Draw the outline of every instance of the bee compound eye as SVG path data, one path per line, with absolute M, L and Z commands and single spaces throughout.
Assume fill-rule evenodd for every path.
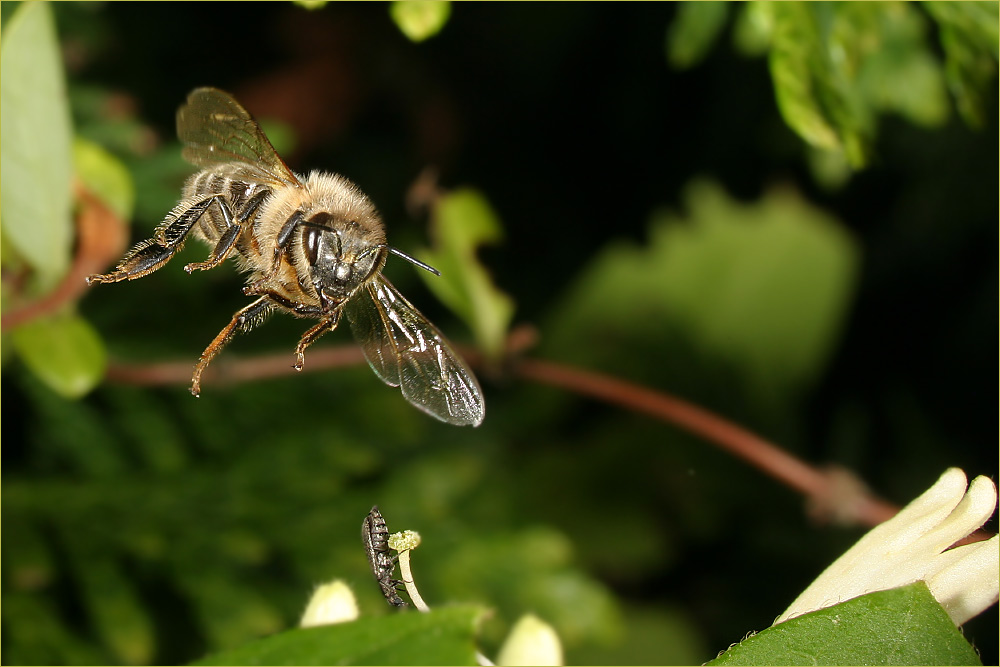
M 315 266 L 318 260 L 320 241 L 322 230 L 310 227 L 305 228 L 303 241 L 306 258 L 309 264 Z

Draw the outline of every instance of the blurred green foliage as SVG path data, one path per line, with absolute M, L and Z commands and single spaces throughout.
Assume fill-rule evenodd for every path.
M 503 233 L 501 222 L 482 194 L 470 189 L 462 189 L 441 196 L 434 204 L 429 227 L 435 248 L 422 253 L 424 260 L 442 272 L 440 276 L 420 274 L 430 290 L 464 320 L 473 333 L 477 344 L 491 362 L 498 362 L 503 354 L 507 334 L 514 312 L 514 301 L 496 287 L 487 270 L 475 255 L 479 245 L 500 243 Z
M 421 42 L 437 34 L 446 25 L 451 12 L 451 5 L 450 0 L 394 0 L 389 4 L 390 16 L 402 33 L 415 42 Z
M 675 68 L 691 67 L 700 61 L 723 28 L 726 14 L 731 7 L 738 13 L 734 38 L 739 49 L 748 54 L 768 53 L 777 102 L 784 119 L 807 143 L 821 150 L 842 154 L 853 168 L 863 167 L 870 161 L 878 113 L 897 113 L 917 124 L 938 128 L 947 118 L 946 80 L 961 114 L 968 123 L 981 127 L 985 105 L 981 96 L 996 73 L 998 8 L 997 2 L 878 2 L 747 3 L 740 6 L 714 2 L 685 4 L 668 33 L 668 57 Z M 941 44 L 946 57 L 943 69 L 929 39 L 927 13 L 939 24 Z
M 616 366 L 618 348 L 644 349 L 651 355 L 676 338 L 703 358 L 730 366 L 745 385 L 742 389 L 763 404 L 785 405 L 820 375 L 836 341 L 852 295 L 858 263 L 857 247 L 839 222 L 787 191 L 773 192 L 750 206 L 731 199 L 714 184 L 699 182 L 687 187 L 684 217 L 664 211 L 653 215 L 648 239 L 640 246 L 615 241 L 595 257 L 563 300 L 546 330 L 546 346 L 552 356 L 572 347 L 572 338 L 585 330 L 599 344 L 589 363 L 609 371 Z
M 67 271 L 73 247 L 70 178 L 75 174 L 144 239 L 172 206 L 188 173 L 173 132 L 173 111 L 189 89 L 207 83 L 241 90 L 290 165 L 341 169 L 373 192 L 403 249 L 422 245 L 394 200 L 423 165 L 440 160 L 453 181 L 476 184 L 446 191 L 430 213 L 427 260 L 444 274 L 424 281 L 440 308 L 401 262 L 390 265 L 393 280 L 445 331 L 499 362 L 514 315 L 539 323 L 539 355 L 670 390 L 754 429 L 807 459 L 854 465 L 903 502 L 958 458 L 977 463 L 983 442 L 945 424 L 977 423 L 994 408 L 966 400 L 953 416 L 931 415 L 907 376 L 881 375 L 895 353 L 951 396 L 984 396 L 960 353 L 977 348 L 983 317 L 995 324 L 995 270 L 986 288 L 977 281 L 978 256 L 979 198 L 956 196 L 978 165 L 962 149 L 979 141 L 950 120 L 949 90 L 963 121 L 995 133 L 996 3 L 891 3 L 482 6 L 435 3 L 437 38 L 417 47 L 400 34 L 415 3 L 366 6 L 332 3 L 314 11 L 264 4 L 240 17 L 206 4 L 206 16 L 248 29 L 276 25 L 274 42 L 241 51 L 237 71 L 230 51 L 177 49 L 176 36 L 191 28 L 188 5 L 3 3 L 3 311 L 42 294 Z M 108 348 L 112 364 L 190 361 L 245 300 L 230 269 L 188 277 L 179 267 L 206 256 L 195 243 L 165 269 L 134 283 L 102 287 L 56 314 L 4 332 L 3 661 L 10 664 L 181 663 L 211 654 L 217 662 L 412 662 L 416 648 L 437 663 L 469 661 L 471 640 L 492 656 L 515 619 L 531 611 L 557 628 L 571 663 L 691 664 L 703 661 L 750 629 L 764 627 L 857 533 L 805 526 L 796 498 L 743 465 L 674 429 L 503 375 L 504 363 L 494 364 L 485 425 L 474 431 L 433 423 L 361 367 L 208 387 L 197 401 L 185 390 L 99 382 Z M 425 540 L 413 556 L 415 575 L 434 615 L 390 615 L 361 549 L 360 520 L 377 501 L 393 530 L 419 529 Z M 363 619 L 353 625 L 292 632 L 314 583 L 345 578 L 358 596 Z M 292 349 L 304 323 L 278 317 L 233 344 L 229 359 Z M 940 288 L 957 310 L 918 313 L 916 327 L 883 287 L 902 282 L 918 291 L 922 312 Z M 767 56 L 769 70 L 729 58 L 716 43 L 731 13 L 736 51 Z M 708 69 L 706 88 L 692 89 L 662 61 L 664 29 L 669 64 Z M 858 639 L 823 639 L 861 663 L 882 654 Z M 930 636 L 932 617 L 918 625 L 934 647 L 954 648 L 955 631 Z M 886 311 L 893 327 L 883 334 L 863 327 L 871 310 Z M 373 635 L 392 643 L 384 653 L 367 651 Z M 911 348 L 934 330 L 954 336 Z M 803 156 L 782 121 L 811 147 Z M 35 134 L 8 135 L 15 121 Z M 884 609 L 860 609 L 865 624 Z M 653 93 L 666 80 L 668 105 Z M 59 53 L 70 70 L 64 92 Z M 961 381 L 939 381 L 943 367 Z

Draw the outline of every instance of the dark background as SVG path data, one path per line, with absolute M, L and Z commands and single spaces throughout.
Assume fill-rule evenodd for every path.
M 591 258 L 613 239 L 643 243 L 651 211 L 680 206 L 682 189 L 695 177 L 711 177 L 736 198 L 752 202 L 775 184 L 788 185 L 844 222 L 861 246 L 861 273 L 844 331 L 824 376 L 797 404 L 793 423 L 779 423 L 730 397 L 691 396 L 817 464 L 832 462 L 850 467 L 882 496 L 901 505 L 919 494 L 949 465 L 996 478 L 995 375 L 997 319 L 997 117 L 995 81 L 987 128 L 971 131 L 954 114 L 944 128 L 926 131 L 894 117 L 881 118 L 873 163 L 835 192 L 817 186 L 806 165 L 801 141 L 779 116 L 766 60 L 740 57 L 724 35 L 704 63 L 686 72 L 669 68 L 663 41 L 677 7 L 668 3 L 456 3 L 444 32 L 422 44 L 411 44 L 389 19 L 386 5 L 333 3 L 317 11 L 273 3 L 122 3 L 56 7 L 73 85 L 121 93 L 168 151 L 177 106 L 194 86 L 211 85 L 230 91 L 260 119 L 281 119 L 295 131 L 295 148 L 284 157 L 296 171 L 337 170 L 362 185 L 388 220 L 390 242 L 405 250 L 424 243 L 423 219 L 407 214 L 402 196 L 424 166 L 436 166 L 444 187 L 471 185 L 484 192 L 504 223 L 506 241 L 480 254 L 500 287 L 517 300 L 516 320 L 541 326 Z M 578 565 L 615 592 L 627 607 L 670 609 L 696 628 L 702 661 L 773 620 L 804 585 L 861 532 L 809 524 L 798 497 L 757 472 L 661 425 L 577 398 L 542 420 L 529 407 L 538 390 L 503 381 L 484 386 L 491 411 L 479 432 L 455 434 L 429 426 L 400 448 L 379 442 L 382 463 L 352 482 L 354 490 L 385 483 L 393 471 L 462 447 L 491 464 L 500 501 L 482 500 L 440 511 L 465 527 L 502 515 L 512 526 L 540 523 L 565 533 L 580 551 Z M 107 338 L 112 353 L 138 360 L 188 359 L 243 300 L 234 277 L 221 270 L 193 287 L 177 261 L 146 286 L 143 281 L 88 295 L 81 308 Z M 315 448 L 335 447 L 311 429 L 343 418 L 334 406 L 307 407 L 326 390 L 321 379 L 305 377 L 226 391 L 222 415 L 234 434 L 247 432 L 246 411 L 316 438 Z M 621 572 L 609 546 L 585 546 L 587 512 L 639 506 L 663 553 L 640 572 Z M 49 473 L 33 421 L 47 413 L 6 374 L 3 400 L 5 473 L 16 478 Z M 302 323 L 275 320 L 236 344 L 242 352 L 289 350 Z M 447 332 L 461 327 L 402 266 L 388 269 L 401 289 Z M 584 642 L 570 647 L 570 661 L 669 662 L 657 649 L 598 653 Z M 987 664 L 996 664 L 996 606 L 965 629 Z M 266 408 L 277 387 L 304 393 L 294 414 Z M 652 362 L 646 376 L 629 378 L 685 395 L 685 379 L 659 377 Z M 707 481 L 697 496 L 711 508 L 685 497 L 691 469 Z M 157 220 L 139 208 L 133 238 L 144 238 Z M 86 400 L 99 416 L 114 408 L 115 401 L 100 392 Z M 208 460 L 215 446 L 205 434 L 191 436 L 190 445 Z M 181 406 L 183 390 L 150 390 L 158 401 Z M 192 656 L 182 648 L 155 654 L 160 661 L 186 661 Z M 570 357 L 587 368 L 586 331 Z M 278 582 L 303 583 L 271 561 Z M 418 502 L 406 518 L 418 525 L 424 518 Z M 650 451 L 653 442 L 672 449 L 668 456 Z M 126 317 L 119 297 L 139 306 Z

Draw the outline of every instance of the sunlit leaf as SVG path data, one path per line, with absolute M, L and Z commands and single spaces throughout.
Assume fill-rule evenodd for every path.
M 679 3 L 677 7 L 677 15 L 668 28 L 667 37 L 667 53 L 670 64 L 679 69 L 688 68 L 700 62 L 712 47 L 728 16 L 729 3 L 716 1 Z
M 44 2 L 22 3 L 4 32 L 0 63 L 0 169 L 4 177 L 0 181 L 0 218 L 6 243 L 11 243 L 35 270 L 43 286 L 51 286 L 64 274 L 69 264 L 73 234 L 70 185 L 72 174 L 71 124 L 60 52 L 50 7 Z
M 474 640 L 476 628 L 483 610 L 469 607 L 450 607 L 425 614 L 412 611 L 382 617 L 362 618 L 352 622 L 289 631 L 251 643 L 240 648 L 210 656 L 193 664 L 201 665 L 476 665 Z
M 748 2 L 741 4 L 737 12 L 733 30 L 733 43 L 736 50 L 747 56 L 761 56 L 766 54 L 771 42 L 774 26 L 774 20 L 773 3 L 765 2 Z
M 770 59 L 770 67 L 779 109 L 788 125 L 804 139 L 818 148 L 843 151 L 854 167 L 863 166 L 867 158 L 867 142 L 871 119 L 867 117 L 850 79 L 849 57 L 832 58 L 829 35 L 836 20 L 836 9 L 828 5 L 790 2 L 774 6 L 775 23 Z
M 413 42 L 419 42 L 427 39 L 437 34 L 446 24 L 451 14 L 451 4 L 449 0 L 394 0 L 390 5 L 390 16 L 402 33 Z
M 89 323 L 81 317 L 70 314 L 63 314 L 34 320 L 18 327 L 13 333 L 13 343 L 26 366 L 53 390 L 69 398 L 77 398 L 89 392 L 102 378 L 106 362 L 106 352 L 101 338 Z
M 108 206 L 122 222 L 128 222 L 131 218 L 135 200 L 135 192 L 129 172 L 119 160 L 100 146 L 86 139 L 76 138 L 73 143 L 74 163 L 76 174 L 83 184 Z
M 948 615 L 921 581 L 909 586 L 870 594 L 778 624 L 741 642 L 707 665 L 976 665 L 981 663 L 975 651 L 954 625 Z
M 503 234 L 502 225 L 483 195 L 471 189 L 460 189 L 444 195 L 437 201 L 432 214 L 433 249 L 422 253 L 423 259 L 440 271 L 442 276 L 423 275 L 425 282 L 438 298 L 458 314 L 470 327 L 480 348 L 491 358 L 498 358 L 502 351 L 508 327 L 514 312 L 514 301 L 495 286 L 489 273 L 476 256 L 478 246 L 501 241 Z

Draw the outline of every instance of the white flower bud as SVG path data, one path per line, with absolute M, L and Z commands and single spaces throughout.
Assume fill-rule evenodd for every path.
M 343 580 L 335 580 L 329 583 L 321 585 L 316 589 L 309 602 L 300 622 L 300 627 L 309 627 L 332 624 L 350 621 L 357 619 L 359 614 L 357 604 L 352 591 Z
M 552 627 L 535 616 L 527 613 L 513 627 L 501 648 L 497 661 L 498 665 L 510 666 L 525 665 L 563 665 L 562 647 L 558 636 Z

